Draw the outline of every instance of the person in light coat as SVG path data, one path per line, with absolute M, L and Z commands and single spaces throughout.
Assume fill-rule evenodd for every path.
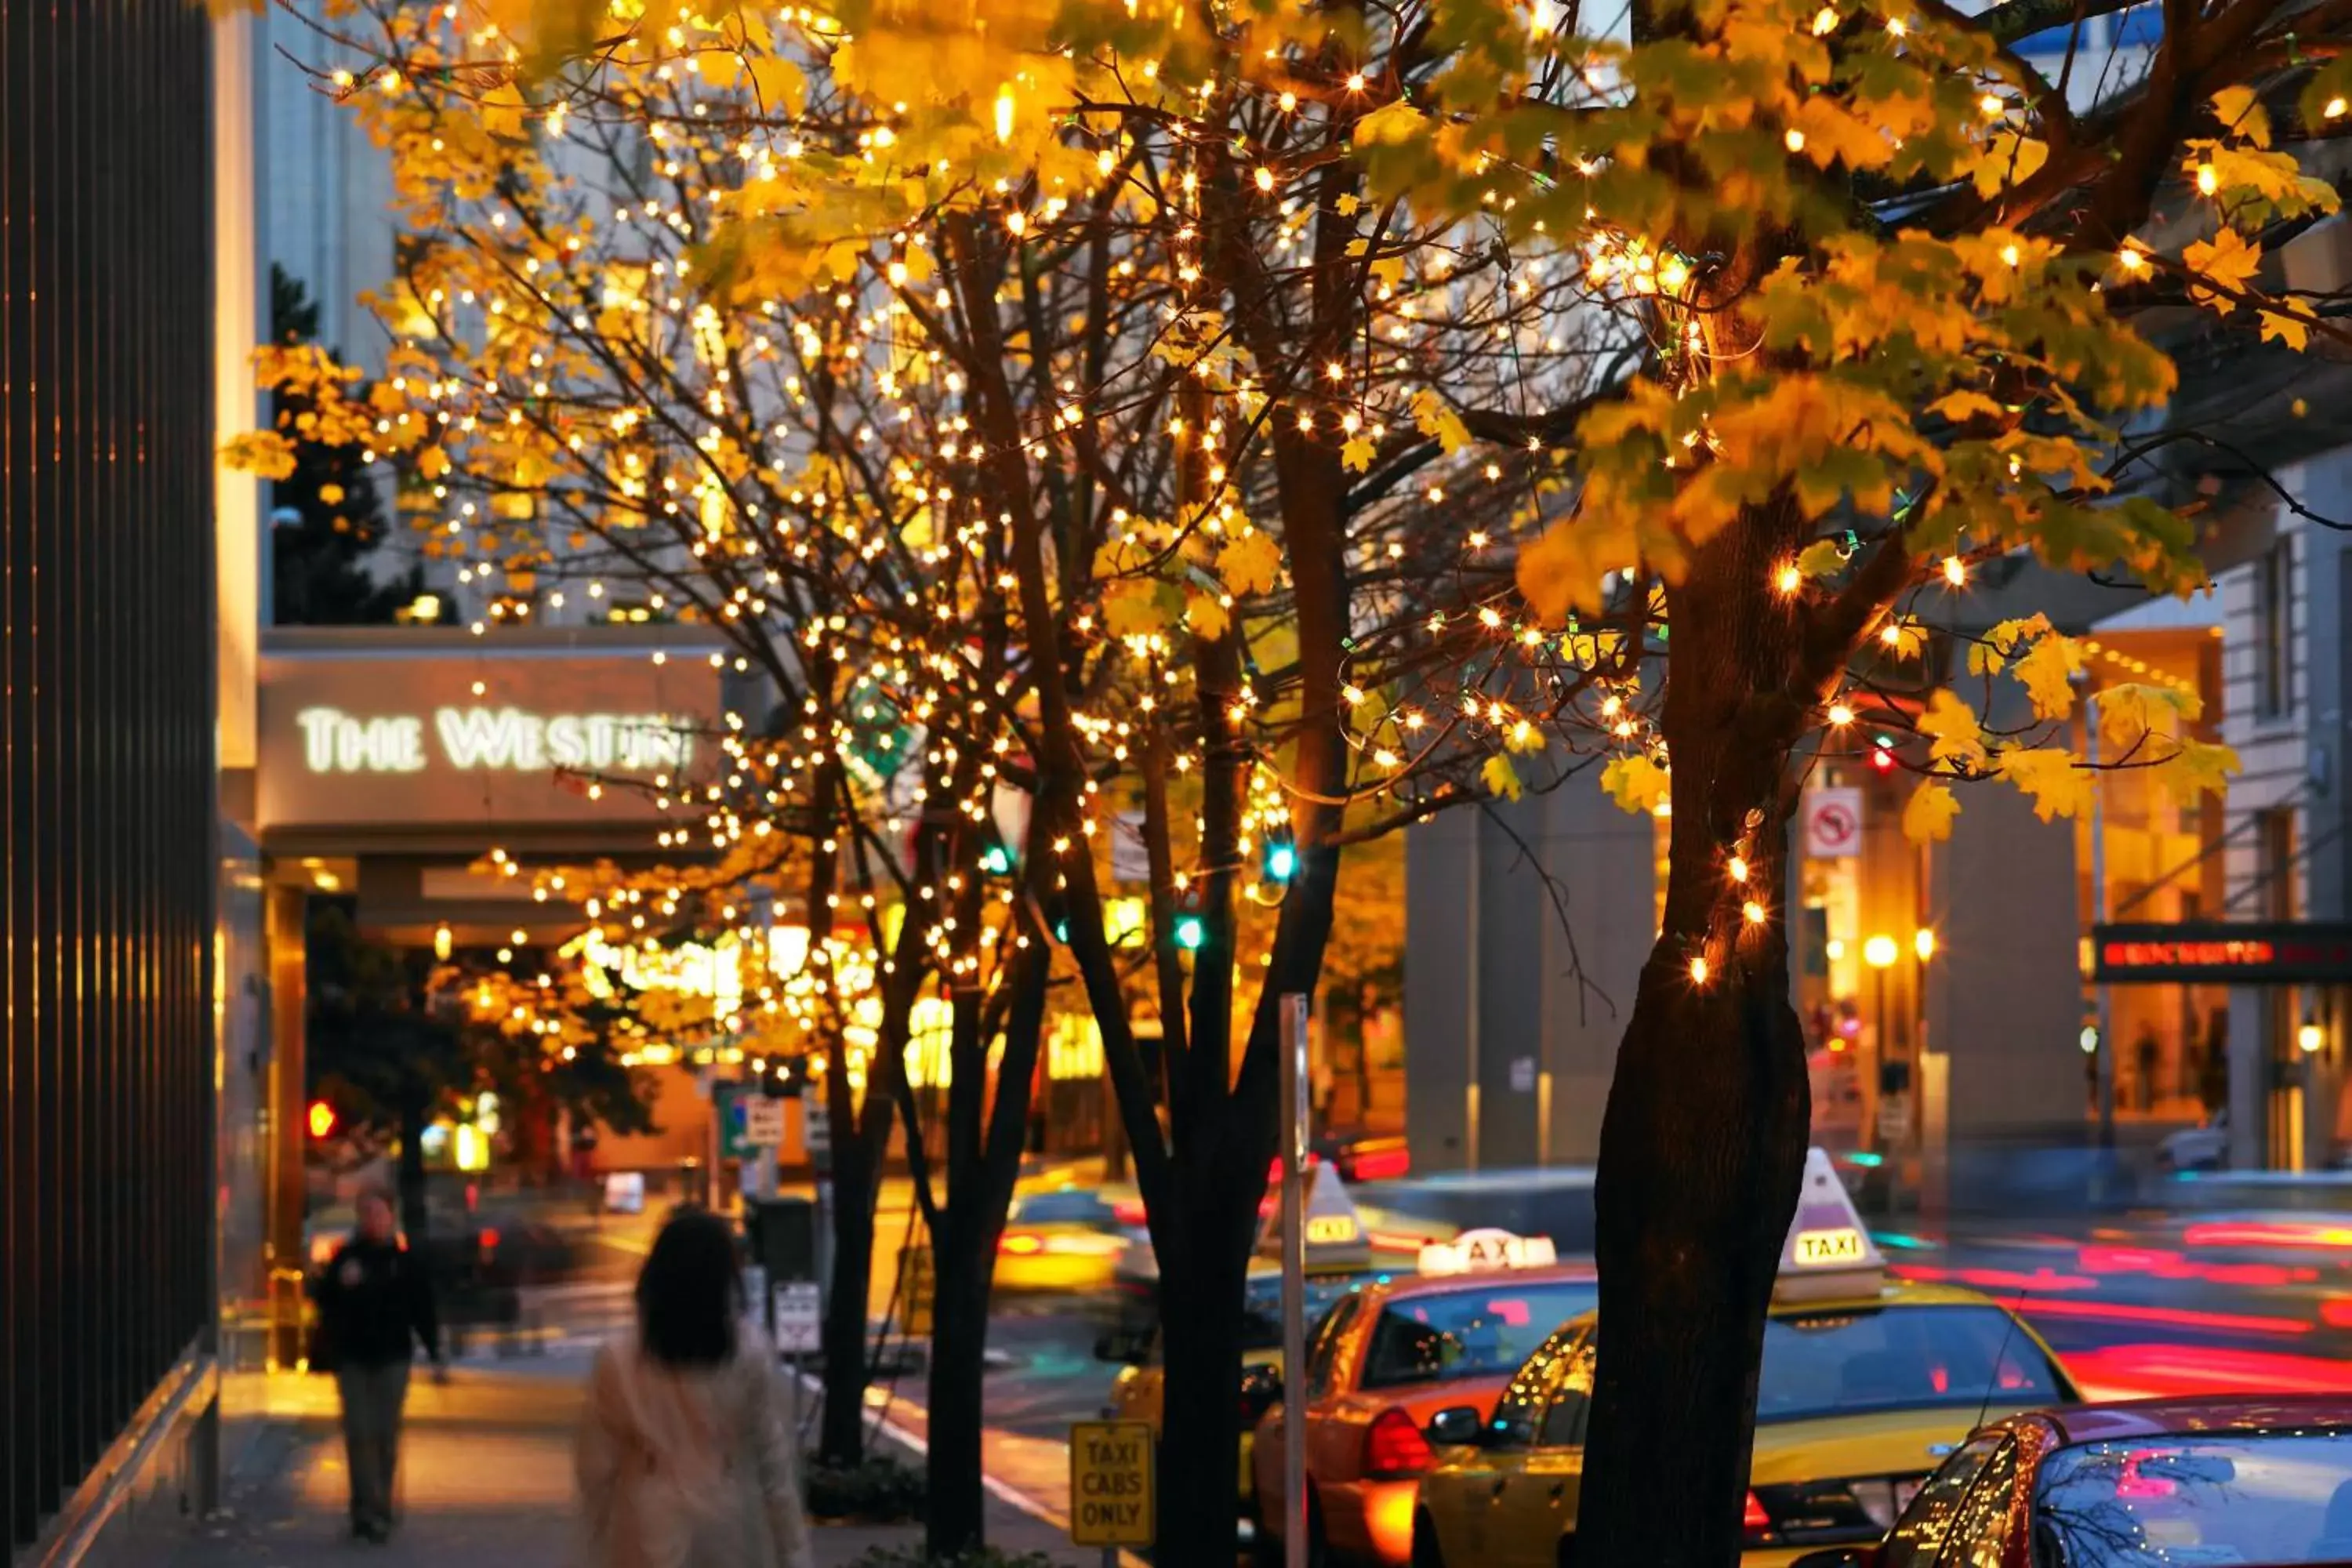
M 640 1271 L 635 1332 L 599 1351 L 574 1457 L 594 1564 L 601 1568 L 814 1568 L 814 1548 L 799 1488 L 796 1433 L 788 1426 L 775 1353 L 746 1321 L 733 1237 L 723 1221 L 705 1210 L 683 1210 L 666 1223 Z

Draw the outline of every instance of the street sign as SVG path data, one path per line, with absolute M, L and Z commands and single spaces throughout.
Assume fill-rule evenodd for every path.
M 803 1100 L 804 1117 L 803 1140 L 806 1152 L 813 1161 L 828 1160 L 832 1150 L 831 1124 L 828 1108 L 820 1096 L 803 1096 Z
M 1863 792 L 1855 786 L 1820 787 L 1804 792 L 1802 810 L 1805 854 L 1813 858 L 1852 858 L 1860 854 L 1864 820 Z
M 814 1281 L 795 1280 L 779 1282 L 773 1287 L 772 1299 L 775 1348 L 786 1354 L 812 1353 L 820 1350 L 822 1342 L 822 1299 L 819 1286 Z
M 1108 1548 L 1151 1545 L 1154 1534 L 1153 1434 L 1150 1424 L 1139 1421 L 1075 1422 L 1070 1430 L 1071 1539 L 1076 1545 Z
M 929 1244 L 904 1247 L 899 1254 L 898 1297 L 904 1334 L 912 1337 L 927 1335 L 932 1331 L 935 1294 L 935 1281 L 932 1253 Z
M 761 1098 L 755 1086 L 723 1080 L 713 1085 L 713 1107 L 719 1131 L 719 1158 L 746 1162 L 757 1156 L 758 1149 L 747 1137 L 746 1109 L 754 1099 Z
M 1911 1110 L 1908 1094 L 1888 1095 L 1880 1100 L 1877 1114 L 1877 1131 L 1882 1141 L 1891 1143 L 1899 1142 L 1908 1138 L 1911 1125 Z
M 785 1118 L 784 1102 L 782 1099 L 772 1099 L 763 1094 L 752 1094 L 740 1101 L 742 1120 L 742 1142 L 755 1149 L 772 1149 L 781 1145 L 784 1139 Z

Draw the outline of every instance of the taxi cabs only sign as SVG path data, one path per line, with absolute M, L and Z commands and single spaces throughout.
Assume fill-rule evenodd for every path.
M 1070 1430 L 1071 1539 L 1076 1545 L 1101 1547 L 1149 1546 L 1154 1535 L 1153 1434 L 1149 1423 L 1133 1421 L 1075 1422 Z

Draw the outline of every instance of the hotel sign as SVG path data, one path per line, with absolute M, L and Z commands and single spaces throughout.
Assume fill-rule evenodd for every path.
M 2101 983 L 2317 984 L 2352 982 L 2352 923 L 2288 922 L 2179 922 L 2103 925 L 2093 927 L 2093 979 Z
M 263 649 L 256 803 L 262 830 L 467 828 L 645 822 L 657 814 L 656 796 L 718 752 L 709 738 L 723 711 L 719 678 L 705 650 L 684 647 L 656 665 L 646 646 L 488 647 L 401 646 L 402 634 L 375 632 L 337 646 L 315 636 L 297 647 Z

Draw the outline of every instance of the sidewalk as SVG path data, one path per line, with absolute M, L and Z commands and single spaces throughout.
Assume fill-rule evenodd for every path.
M 367 1563 L 381 1568 L 575 1568 L 583 1561 L 570 1461 L 586 1365 L 556 1362 L 523 1370 L 462 1365 L 446 1389 L 419 1376 L 411 1392 L 401 1467 L 402 1529 L 385 1547 L 354 1544 L 344 1533 L 344 1469 L 331 1379 L 282 1373 L 268 1380 L 269 1420 L 228 1485 L 226 1517 L 200 1525 L 169 1568 L 309 1568 L 314 1564 Z M 1093 1568 L 1100 1554 L 1073 1548 L 1056 1523 L 1018 1502 L 1010 1488 L 992 1487 L 988 1500 L 990 1542 L 1010 1552 L 1045 1552 L 1058 1564 Z M 821 1568 L 846 1568 L 873 1545 L 919 1547 L 920 1526 L 819 1526 L 816 1536 Z

